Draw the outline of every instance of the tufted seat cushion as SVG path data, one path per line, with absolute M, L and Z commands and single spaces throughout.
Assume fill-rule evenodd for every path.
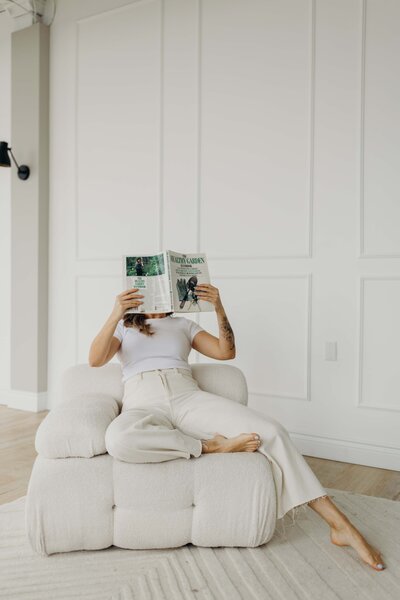
M 76 458 L 56 459 L 37 458 L 33 467 L 26 507 L 26 528 L 31 546 L 40 554 L 45 555 L 82 549 L 101 549 L 112 545 L 129 549 L 142 549 L 176 547 L 190 543 L 200 546 L 238 546 L 255 547 L 268 541 L 274 533 L 276 516 L 274 488 L 272 473 L 264 456 L 258 453 L 244 453 L 210 454 L 188 460 L 183 458 L 161 463 L 133 464 L 116 460 L 107 454 L 89 459 Z

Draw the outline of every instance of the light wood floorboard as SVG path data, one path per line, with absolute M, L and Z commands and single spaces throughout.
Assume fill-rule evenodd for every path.
M 0 504 L 7 503 L 26 495 L 29 480 L 33 464 L 37 455 L 34 445 L 34 441 L 37 428 L 48 413 L 48 410 L 37 413 L 10 408 L 0 404 Z M 305 456 L 305 459 L 324 487 L 332 488 L 396 500 L 400 500 L 400 472 Z

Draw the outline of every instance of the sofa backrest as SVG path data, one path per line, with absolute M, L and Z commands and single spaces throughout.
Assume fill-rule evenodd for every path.
M 246 379 L 243 373 L 239 368 L 232 365 L 214 363 L 190 363 L 193 376 L 196 380 L 202 390 L 222 396 L 245 405 L 248 403 L 248 391 Z
M 121 407 L 124 388 L 122 381 L 122 370 L 120 364 L 110 362 L 101 367 L 92 367 L 86 363 L 74 365 L 65 370 L 62 377 L 62 399 L 65 401 L 77 395 L 88 393 L 94 393 L 99 392 L 110 395 L 116 399 Z
M 83 393 L 101 393 L 113 396 L 121 408 L 124 389 L 122 381 L 122 370 L 119 363 L 110 362 L 101 367 L 91 367 L 85 363 L 71 366 L 64 371 L 62 381 L 62 400 L 66 401 L 70 398 Z M 247 384 L 244 374 L 239 368 L 232 365 L 205 363 L 189 363 L 191 367 L 193 376 L 201 389 L 234 400 L 247 406 L 248 394 Z

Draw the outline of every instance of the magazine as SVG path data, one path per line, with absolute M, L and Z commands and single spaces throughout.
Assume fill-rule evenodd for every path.
M 137 307 L 129 309 L 124 314 L 151 313 L 157 314 L 166 312 L 187 313 L 210 312 L 215 310 L 212 303 L 202 299 L 197 296 L 194 289 L 197 284 L 210 283 L 206 254 L 202 253 L 183 254 L 170 250 L 165 250 L 157 254 L 147 255 L 123 256 L 123 284 L 126 289 L 138 288 L 137 294 L 143 294 L 144 298 L 139 299 L 144 302 Z

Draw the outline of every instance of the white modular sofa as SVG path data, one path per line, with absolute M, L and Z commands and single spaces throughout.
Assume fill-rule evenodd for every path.
M 112 545 L 128 549 L 170 548 L 188 544 L 210 547 L 227 546 L 256 547 L 269 541 L 273 535 L 276 523 L 276 497 L 270 462 L 259 452 L 247 453 L 204 454 L 196 458 L 180 458 L 159 463 L 130 463 L 118 460 L 108 454 L 105 445 L 105 431 L 122 407 L 123 387 L 119 363 L 109 363 L 99 369 L 81 363 L 64 371 L 62 382 L 62 397 L 60 403 L 50 411 L 38 428 L 35 439 L 36 456 L 28 486 L 25 516 L 26 533 L 32 548 L 41 555 L 80 550 L 104 549 Z M 236 402 L 247 404 L 247 384 L 242 371 L 231 365 L 199 363 L 189 365 L 201 389 L 222 395 Z

